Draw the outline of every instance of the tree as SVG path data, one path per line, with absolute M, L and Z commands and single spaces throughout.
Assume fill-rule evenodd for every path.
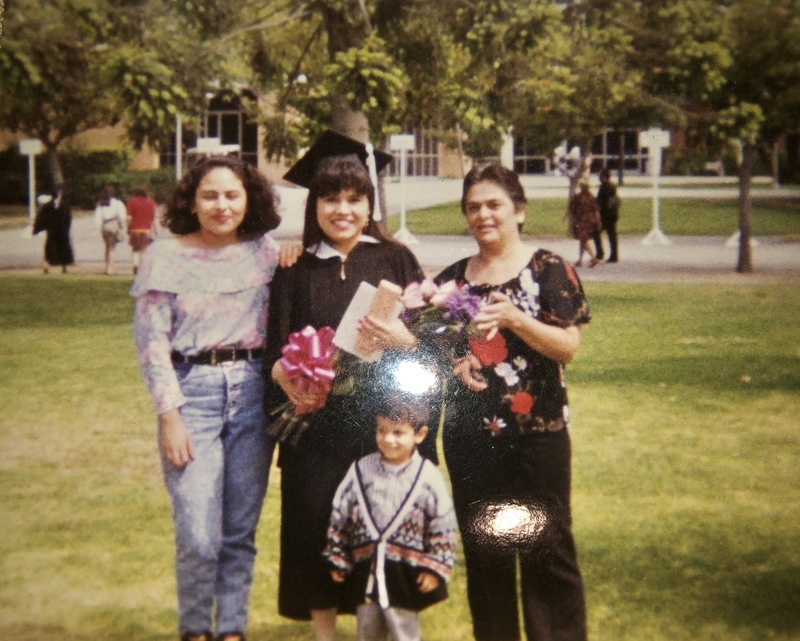
M 52 3 L 17 2 L 14 13 L 6 16 L 5 37 L 0 56 L 0 75 L 2 79 L 3 95 L 0 105 L 0 126 L 41 140 L 46 149 L 51 174 L 54 184 L 63 182 L 56 150 L 64 140 L 82 131 L 115 123 L 116 117 L 105 95 L 101 79 L 103 37 L 100 16 L 89 7 L 77 5 L 63 9 Z
M 800 0 L 736 0 L 727 12 L 727 40 L 732 56 L 733 64 L 727 69 L 724 84 L 713 98 L 718 113 L 714 129 L 723 139 L 740 141 L 743 149 L 739 175 L 739 248 L 737 266 L 738 272 L 751 272 L 753 268 L 751 245 L 751 207 L 750 188 L 754 162 L 759 148 L 771 149 L 783 135 L 800 132 Z
M 589 171 L 591 164 L 591 145 L 596 136 L 615 123 L 624 124 L 628 115 L 643 107 L 645 95 L 642 89 L 643 73 L 629 62 L 633 52 L 632 36 L 613 23 L 593 20 L 591 14 L 575 11 L 567 11 L 557 31 L 546 42 L 548 49 L 536 57 L 546 64 L 532 64 L 530 76 L 521 83 L 521 100 L 514 102 L 518 106 L 515 121 L 517 130 L 551 149 L 562 139 L 580 147 L 582 152 L 576 171 L 571 173 L 570 193 L 575 192 L 578 179 Z M 526 118 L 526 107 L 531 113 Z
M 65 140 L 83 131 L 124 122 L 130 141 L 138 148 L 147 143 L 157 148 L 173 133 L 177 113 L 197 115 L 210 79 L 224 70 L 230 51 L 211 54 L 203 50 L 205 39 L 235 25 L 234 13 L 226 3 L 155 0 L 43 0 L 16 0 L 14 10 L 6 19 L 4 44 L 0 52 L 0 76 L 4 93 L 0 105 L 0 127 L 42 140 L 54 184 L 63 182 L 57 151 Z M 203 65 L 194 64 L 202 56 Z

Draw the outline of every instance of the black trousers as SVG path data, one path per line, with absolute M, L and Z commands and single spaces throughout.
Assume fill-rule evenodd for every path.
M 586 623 L 584 592 L 571 528 L 570 501 L 570 470 L 571 448 L 567 430 L 520 437 L 517 444 L 509 445 L 487 441 L 488 450 L 468 452 L 462 439 L 445 439 L 445 454 L 453 486 L 454 498 L 466 563 L 468 598 L 473 621 L 474 638 L 478 641 L 516 641 L 520 639 L 516 574 L 520 574 L 522 610 L 526 636 L 529 641 L 586 641 Z
M 610 248 L 609 260 L 614 261 L 619 260 L 618 247 L 617 220 L 603 219 L 601 230 L 595 233 L 593 237 L 596 250 L 597 259 L 601 259 L 605 256 L 601 236 L 603 231 L 607 232 Z

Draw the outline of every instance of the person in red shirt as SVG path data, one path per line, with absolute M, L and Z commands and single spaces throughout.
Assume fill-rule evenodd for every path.
M 149 196 L 144 186 L 137 186 L 133 191 L 132 196 L 127 203 L 127 215 L 129 243 L 132 251 L 133 273 L 137 274 L 142 252 L 151 243 L 154 235 L 154 226 L 157 206 L 155 201 Z

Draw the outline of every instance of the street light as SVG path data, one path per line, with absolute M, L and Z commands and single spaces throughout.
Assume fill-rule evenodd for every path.
M 43 152 L 43 146 L 40 140 L 36 139 L 24 139 L 19 141 L 18 145 L 20 154 L 28 156 L 29 190 L 29 225 L 23 232 L 23 236 L 29 238 L 33 238 L 33 231 L 35 212 L 36 189 L 35 166 L 35 156 Z
M 406 152 L 415 150 L 415 138 L 414 134 L 400 134 L 390 136 L 390 150 L 400 152 L 400 183 L 401 205 L 401 218 L 400 227 L 394 236 L 397 240 L 407 245 L 416 244 L 419 242 L 409 231 L 406 226 L 405 178 L 406 176 Z
M 643 245 L 668 245 L 672 243 L 660 228 L 659 178 L 662 165 L 662 150 L 670 145 L 670 132 L 662 129 L 652 128 L 640 133 L 640 147 L 648 148 L 648 171 L 652 177 L 652 228 L 642 241 Z

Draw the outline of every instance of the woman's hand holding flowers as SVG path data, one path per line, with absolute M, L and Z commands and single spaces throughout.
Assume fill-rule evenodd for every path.
M 327 392 L 322 391 L 317 388 L 310 390 L 305 390 L 294 383 L 278 360 L 274 365 L 272 371 L 272 378 L 283 390 L 286 394 L 288 398 L 296 408 L 301 409 L 300 413 L 302 413 L 302 408 L 317 408 L 323 405 L 327 396 Z
M 358 323 L 358 330 L 375 349 L 412 349 L 417 346 L 418 340 L 401 319 L 396 318 L 388 322 L 383 322 L 372 316 L 368 315 L 361 318 Z
M 512 302 L 509 296 L 501 292 L 496 291 L 491 293 L 489 303 L 484 305 L 481 309 L 475 316 L 473 320 L 478 331 L 485 334 L 487 340 L 491 340 L 500 328 L 508 328 L 513 330 L 516 320 L 523 314 Z
M 454 377 L 459 378 L 466 387 L 471 391 L 476 392 L 480 392 L 484 390 L 488 387 L 488 382 L 480 372 L 483 366 L 475 354 L 470 352 L 465 356 L 456 360 L 454 364 L 453 373 Z

